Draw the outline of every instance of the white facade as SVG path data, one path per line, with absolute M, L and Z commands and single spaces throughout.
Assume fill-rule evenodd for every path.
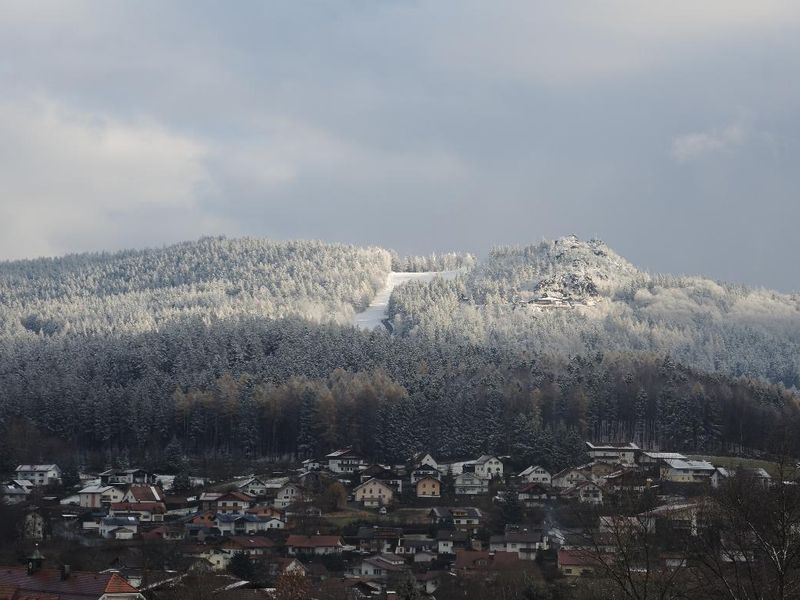
M 30 481 L 35 486 L 44 486 L 61 483 L 61 470 L 56 464 L 25 464 L 19 465 L 16 469 L 17 479 Z

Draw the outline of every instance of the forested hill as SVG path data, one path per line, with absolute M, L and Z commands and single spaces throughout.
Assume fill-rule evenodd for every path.
M 159 249 L 0 264 L 0 464 L 48 460 L 63 454 L 104 464 L 119 456 L 157 462 L 168 447 L 192 454 L 244 457 L 314 455 L 348 443 L 373 458 L 400 462 L 419 449 L 455 458 L 487 451 L 511 455 L 514 461 L 559 467 L 579 460 L 583 439 L 633 439 L 645 446 L 688 452 L 757 452 L 784 435 L 800 453 L 800 399 L 779 383 L 797 384 L 800 341 L 797 297 L 718 284 L 704 279 L 655 276 L 641 272 L 598 241 L 582 242 L 572 237 L 527 247 L 498 249 L 480 263 L 465 255 L 401 258 L 387 250 L 310 242 L 209 239 Z M 465 269 L 461 278 L 397 287 L 389 302 L 396 333 L 360 331 L 348 324 L 354 311 L 367 304 L 390 270 Z
M 307 241 L 281 243 L 258 239 L 205 238 L 159 249 L 137 250 L 114 253 L 70 255 L 62 258 L 30 260 L 0 263 L 0 335 L 14 337 L 30 335 L 104 334 L 153 330 L 176 318 L 191 317 L 218 319 L 234 316 L 253 315 L 275 318 L 298 316 L 314 321 L 349 322 L 354 312 L 363 309 L 384 282 L 391 267 L 392 256 L 387 250 Z
M 639 270 L 598 240 L 583 242 L 572 236 L 525 247 L 497 248 L 467 276 L 451 281 L 437 280 L 429 284 L 411 284 L 398 289 L 389 304 L 395 332 L 401 335 L 433 335 L 441 339 L 538 352 L 571 355 L 601 351 L 669 354 L 681 362 L 707 371 L 739 376 L 760 377 L 792 387 L 800 387 L 800 296 L 716 282 L 705 278 L 649 274 Z

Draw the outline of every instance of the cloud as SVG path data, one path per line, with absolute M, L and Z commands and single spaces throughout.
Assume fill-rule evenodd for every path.
M 741 124 L 733 124 L 721 130 L 683 134 L 673 138 L 670 155 L 677 161 L 683 163 L 700 159 L 708 155 L 729 151 L 743 144 L 748 134 Z
M 141 228 L 136 234 L 156 232 L 170 239 L 196 235 L 197 228 L 215 229 L 221 222 L 196 213 L 196 191 L 209 184 L 202 164 L 207 151 L 202 143 L 171 131 L 152 121 L 125 122 L 96 114 L 70 110 L 50 100 L 24 97 L 0 101 L 0 255 L 7 258 L 60 253 L 72 249 L 79 239 L 85 248 L 116 248 L 131 242 L 127 228 L 134 223 Z

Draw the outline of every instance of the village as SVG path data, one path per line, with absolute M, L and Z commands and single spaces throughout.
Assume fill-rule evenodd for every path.
M 486 455 L 458 462 L 440 462 L 424 452 L 399 465 L 373 464 L 346 447 L 275 472 L 221 481 L 156 474 L 141 468 L 113 468 L 97 473 L 80 473 L 80 484 L 69 490 L 63 484 L 63 473 L 57 464 L 20 464 L 1 487 L 4 518 L 17 518 L 16 562 L 0 566 L 0 590 L 46 592 L 56 597 L 84 571 L 114 582 L 120 598 L 169 598 L 199 577 L 220 599 L 247 597 L 278 598 L 275 591 L 290 580 L 306 590 L 309 598 L 344 600 L 473 597 L 483 585 L 553 585 L 574 589 L 607 576 L 605 565 L 626 543 L 617 525 L 635 518 L 649 535 L 664 531 L 698 535 L 705 496 L 733 474 L 733 470 L 676 453 L 644 451 L 634 443 L 599 445 L 586 442 L 586 462 L 552 474 L 538 464 L 510 472 L 510 457 Z M 658 564 L 671 571 L 686 567 L 685 542 L 668 543 L 659 544 Z M 771 476 L 763 469 L 747 469 L 748 475 L 768 485 Z M 69 598 L 100 598 L 107 590 L 93 590 Z M 646 511 L 631 513 L 630 506 L 647 506 Z

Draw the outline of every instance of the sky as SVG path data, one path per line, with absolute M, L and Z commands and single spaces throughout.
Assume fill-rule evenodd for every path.
M 389 247 L 408 255 L 461 249 L 482 255 L 495 245 L 535 243 L 569 234 L 600 238 L 638 266 L 650 271 L 692 275 L 800 292 L 800 196 L 800 4 L 795 0 L 670 0 L 438 1 L 316 0 L 211 2 L 19 1 L 0 2 L 0 260 L 160 245 L 210 235 L 324 240 Z

